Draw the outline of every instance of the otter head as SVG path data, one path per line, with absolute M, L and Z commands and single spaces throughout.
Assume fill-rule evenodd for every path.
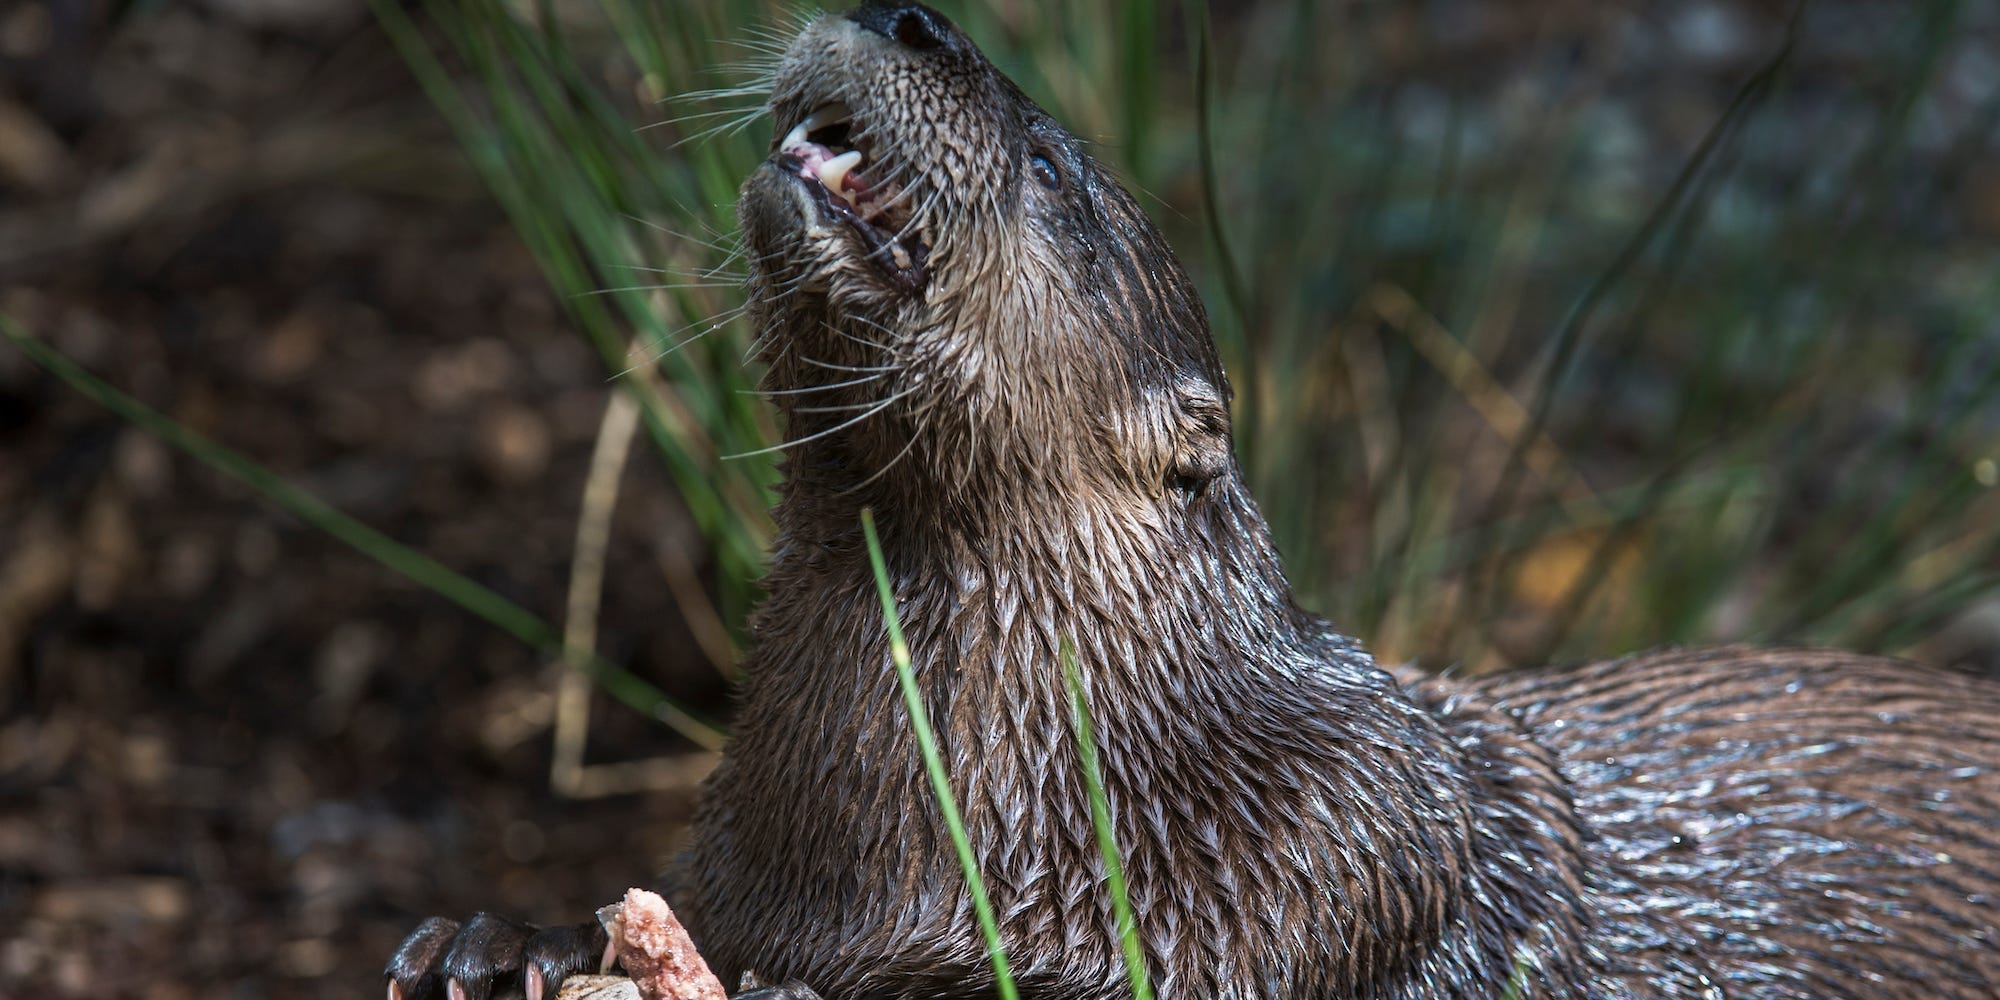
M 944 16 L 917 4 L 871 2 L 806 26 L 776 72 L 770 106 L 777 123 L 770 156 L 745 185 L 739 209 L 750 257 L 750 299 L 770 391 L 786 417 L 791 487 L 857 495 L 879 506 L 947 512 L 960 502 L 1013 516 L 1087 492 L 1144 506 L 1193 501 L 1232 470 L 1225 381 L 1198 297 L 1167 245 L 1126 191 L 1073 137 L 1007 79 Z

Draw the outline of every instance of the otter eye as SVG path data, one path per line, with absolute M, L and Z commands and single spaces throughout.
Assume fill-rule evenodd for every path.
M 1053 161 L 1047 156 L 1038 153 L 1030 156 L 1030 168 L 1038 182 L 1051 191 L 1059 190 L 1061 185 L 1061 177 Z

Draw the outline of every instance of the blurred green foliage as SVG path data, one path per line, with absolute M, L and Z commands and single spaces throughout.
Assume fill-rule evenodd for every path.
M 1661 3 L 1627 5 L 1274 0 L 1214 5 L 995 2 L 940 3 L 998 63 L 1141 191 L 1203 289 L 1236 386 L 1237 448 L 1306 602 L 1390 657 L 1485 667 L 1728 637 L 1951 655 L 1959 647 L 1923 645 L 2000 585 L 2000 253 L 2000 13 L 1991 2 Z M 806 12 L 724 0 L 580 4 L 444 0 L 413 21 L 384 1 L 379 11 L 609 367 L 644 405 L 653 442 L 714 548 L 725 614 L 737 621 L 754 597 L 774 464 L 765 449 L 777 432 L 751 387 L 732 238 L 732 193 L 769 144 L 756 83 Z

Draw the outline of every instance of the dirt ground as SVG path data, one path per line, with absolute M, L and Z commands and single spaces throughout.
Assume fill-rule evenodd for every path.
M 0 347 L 0 996 L 317 997 L 380 995 L 379 966 L 400 937 L 425 915 L 490 908 L 540 920 L 575 920 L 650 874 L 680 838 L 693 790 L 579 803 L 555 798 L 547 780 L 552 671 L 523 646 L 142 433 Z M 360 3 L 302 1 L 158 7 L 114 22 L 105 5 L 33 4 L 0 7 L 0 311 L 112 383 L 511 598 L 545 613 L 561 608 L 583 474 L 609 390 L 599 361 L 563 321 L 535 267 Z M 722 681 L 694 650 L 654 560 L 665 547 L 700 567 L 706 558 L 663 475 L 636 459 L 623 487 L 606 582 L 604 650 L 676 695 L 725 712 Z M 600 699 L 591 729 L 593 762 L 696 750 L 664 729 Z

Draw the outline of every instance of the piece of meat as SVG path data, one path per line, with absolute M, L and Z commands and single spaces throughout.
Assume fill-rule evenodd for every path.
M 644 1000 L 727 1000 L 724 988 L 695 949 L 692 941 L 665 901 L 656 893 L 636 888 L 628 890 L 623 901 L 598 911 L 619 960 Z

